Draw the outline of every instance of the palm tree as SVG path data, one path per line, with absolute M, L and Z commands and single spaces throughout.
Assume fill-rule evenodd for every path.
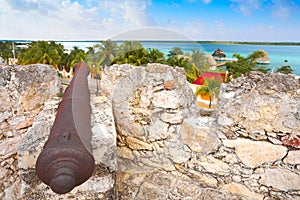
M 149 63 L 164 63 L 165 61 L 164 53 L 160 51 L 157 49 L 152 48 L 148 48 L 148 51 Z
M 183 55 L 184 54 L 181 48 L 179 47 L 173 47 L 171 51 L 170 49 L 168 56 L 167 54 L 168 57 L 172 57 L 180 55 Z
M 136 41 L 132 41 L 128 40 L 129 41 L 124 41 L 120 46 L 119 56 L 120 55 L 121 55 L 134 51 L 139 49 L 143 49 L 144 48 L 140 42 Z
M 118 56 L 113 62 L 113 63 L 122 64 L 124 63 L 131 64 L 135 66 L 141 66 L 147 64 L 149 61 L 149 54 L 145 48 L 144 48 L 140 42 L 136 41 L 124 41 L 120 46 Z
M 11 49 L 12 47 L 12 43 L 10 42 L 0 42 L 0 56 L 3 60 L 4 58 L 4 61 L 8 63 L 8 59 L 13 57 L 13 54 Z
M 210 64 L 207 58 L 204 53 L 202 53 L 198 50 L 192 50 L 192 53 L 191 58 L 192 62 L 195 66 L 196 67 L 197 67 L 200 74 L 202 74 L 207 71 L 209 70 L 210 66 Z
M 98 57 L 98 63 L 97 61 L 98 66 L 102 66 L 101 65 L 105 67 L 111 65 L 117 54 L 118 48 L 117 42 L 109 40 L 99 42 L 101 43 L 94 46 L 95 49 L 99 49 L 100 50 L 96 53 Z
M 293 70 L 289 64 L 288 66 L 288 60 L 285 59 L 284 62 L 285 64 L 277 69 L 276 72 L 282 73 L 285 74 L 293 74 Z
M 221 79 L 209 78 L 204 80 L 204 85 L 203 85 L 200 87 L 198 87 L 195 93 L 196 96 L 203 94 L 203 95 L 207 95 L 209 98 L 209 108 L 211 108 L 212 104 L 212 100 L 218 97 L 220 90 L 220 86 L 222 82 Z
M 70 53 L 67 57 L 66 68 L 66 70 L 69 70 L 71 66 L 72 67 L 78 62 L 84 62 L 86 57 L 86 52 L 85 54 L 84 50 L 80 49 L 76 46 L 74 46 Z
M 48 42 L 46 41 L 38 41 L 32 43 L 27 50 L 23 52 L 20 56 L 19 61 L 22 64 L 31 64 L 36 63 L 49 64 L 54 66 L 58 64 L 61 60 L 64 49 L 63 45 L 57 44 L 53 41 Z
M 142 66 L 147 64 L 149 59 L 147 50 L 143 48 L 140 48 L 142 49 L 133 50 L 128 57 L 128 63 L 133 65 L 136 66 Z
M 256 64 L 257 66 L 256 60 L 259 58 L 264 56 L 264 52 L 262 51 L 254 51 L 254 52 L 246 57 L 246 58 L 242 56 L 239 54 L 232 54 L 234 55 L 232 56 L 237 58 L 237 61 L 226 62 L 226 67 L 229 72 L 229 76 L 227 77 L 233 76 L 233 78 L 236 78 L 242 75 L 246 75 L 251 71 L 257 70 L 262 71 L 266 71 L 263 69 L 255 69 Z

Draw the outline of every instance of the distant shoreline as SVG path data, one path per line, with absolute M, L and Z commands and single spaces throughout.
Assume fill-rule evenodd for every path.
M 147 42 L 152 43 L 150 42 L 157 43 L 190 43 L 209 44 L 232 44 L 251 45 L 275 45 L 294 46 L 300 46 L 300 42 L 256 42 L 236 41 L 194 41 L 184 40 L 186 41 L 178 40 L 137 40 L 135 41 L 143 42 Z M 100 42 L 105 40 L 44 40 L 46 41 L 65 42 Z M 5 42 L 25 43 L 30 43 L 36 41 L 40 41 L 38 40 L 0 40 L 0 41 Z M 113 40 L 117 42 L 123 42 L 127 40 L 125 40 Z

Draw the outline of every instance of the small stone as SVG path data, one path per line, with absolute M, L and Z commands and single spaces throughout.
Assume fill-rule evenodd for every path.
M 149 127 L 148 136 L 149 140 L 151 141 L 162 140 L 167 138 L 170 133 L 168 132 L 169 126 L 169 124 L 162 121 L 158 119 L 154 121 L 152 126 Z
M 166 112 L 161 115 L 161 120 L 168 123 L 173 124 L 180 124 L 182 122 L 183 118 L 183 113 L 180 111 L 176 111 L 174 112 Z
M 300 151 L 296 150 L 298 151 L 289 151 L 288 154 L 283 161 L 285 163 L 294 165 L 296 164 L 300 164 Z
M 216 174 L 221 175 L 226 175 L 230 173 L 230 169 L 229 165 L 222 161 L 213 157 L 213 156 L 210 155 L 200 160 L 197 164 L 198 165 L 204 168 L 205 171 Z
M 236 140 L 223 140 L 223 144 L 227 147 L 233 147 L 235 148 L 235 152 L 237 155 L 245 165 L 253 168 L 258 166 L 264 163 L 273 162 L 277 160 L 279 160 L 285 156 L 287 152 L 287 148 L 279 145 L 274 145 L 268 142 L 257 141 L 253 141 L 248 139 L 242 139 L 240 138 Z
M 146 142 L 139 139 L 128 136 L 125 139 L 126 143 L 129 147 L 130 148 L 134 150 L 153 150 L 152 145 Z
M 176 88 L 175 81 L 173 80 L 169 81 L 164 82 L 164 89 L 169 90 L 174 90 Z
M 262 186 L 258 189 L 263 193 L 268 193 L 269 191 L 268 187 L 264 186 Z
M 259 180 L 259 183 L 267 186 L 272 187 L 279 190 L 287 192 L 287 191 L 292 190 L 300 190 L 300 175 L 286 169 L 278 168 L 274 169 L 266 169 L 265 173 L 263 174 Z
M 177 109 L 178 109 L 180 105 L 179 100 L 175 92 L 170 90 L 162 90 L 164 91 L 157 92 L 153 94 L 152 104 L 156 107 L 164 108 Z
M 232 178 L 233 181 L 238 183 L 241 182 L 241 177 L 238 175 L 233 175 Z
M 273 137 L 268 137 L 268 140 L 272 143 L 276 145 L 280 145 L 283 143 L 281 141 Z
M 282 143 L 286 146 L 291 146 L 296 148 L 300 148 L 300 140 L 299 136 L 290 134 L 288 135 L 287 135 L 281 138 Z
M 8 132 L 4 132 L 3 135 L 3 136 L 8 138 L 9 137 L 13 137 L 15 134 L 11 131 L 6 131 Z
M 133 160 L 135 157 L 132 151 L 133 150 L 128 149 L 130 148 L 124 147 L 117 147 L 117 151 L 116 152 L 118 157 L 124 158 L 126 159 Z
M 243 185 L 234 182 L 225 185 L 221 188 L 224 189 L 232 193 L 239 194 L 239 195 L 243 195 L 253 198 L 257 200 L 262 200 L 264 199 L 264 195 L 256 193 L 251 191 L 246 187 Z
M 208 121 L 204 123 L 200 123 L 201 121 L 197 118 L 187 118 L 189 119 L 184 119 L 180 132 L 182 139 L 183 143 L 187 145 L 192 149 L 190 150 L 197 152 L 206 153 L 214 150 L 217 149 L 220 144 L 220 140 L 219 139 L 215 133 L 214 128 L 212 123 Z
M 267 135 L 271 137 L 276 138 L 277 136 L 277 134 L 273 132 L 267 132 Z
M 22 138 L 21 136 L 16 136 L 18 137 L 8 138 L 0 141 L 0 147 L 1 145 L 0 152 L 0 159 L 4 159 L 9 157 L 14 154 L 17 153 L 18 147 L 18 145 Z

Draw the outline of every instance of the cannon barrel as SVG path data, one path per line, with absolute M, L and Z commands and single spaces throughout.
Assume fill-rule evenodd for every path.
M 74 75 L 69 85 L 66 89 L 63 97 L 59 105 L 54 123 L 51 129 L 49 137 L 44 146 L 42 151 L 39 156 L 36 163 L 36 173 L 40 180 L 49 186 L 55 193 L 62 194 L 69 192 L 75 187 L 83 183 L 91 177 L 95 166 L 94 156 L 93 158 L 91 139 L 92 139 L 91 126 L 91 117 L 90 94 L 88 87 L 87 77 L 90 72 L 89 66 L 84 63 L 77 63 L 74 67 Z

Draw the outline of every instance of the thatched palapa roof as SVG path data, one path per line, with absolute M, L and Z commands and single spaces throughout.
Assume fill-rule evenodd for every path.
M 226 57 L 225 53 L 223 52 L 225 51 L 223 51 L 219 48 L 213 52 L 212 56 L 216 57 L 220 57 L 221 58 Z

